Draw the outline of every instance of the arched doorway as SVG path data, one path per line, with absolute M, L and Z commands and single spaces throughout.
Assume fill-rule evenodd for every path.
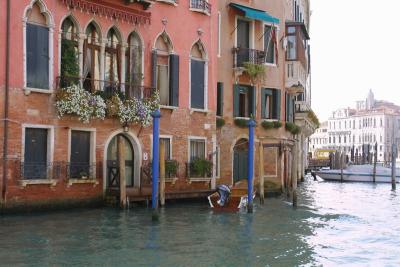
M 135 160 L 135 156 L 133 147 L 130 141 L 126 136 L 122 134 L 118 134 L 112 138 L 108 146 L 107 151 L 107 167 L 106 171 L 107 181 L 107 188 L 119 188 L 120 182 L 119 184 L 120 178 L 118 151 L 118 138 L 122 136 L 123 142 L 123 146 L 125 150 L 125 175 L 126 187 L 132 187 L 136 186 L 134 177 L 135 173 L 135 168 L 134 164 Z
M 247 173 L 248 167 L 247 163 L 248 155 L 248 140 L 243 138 L 237 141 L 234 147 L 233 152 L 233 183 L 235 183 L 241 180 L 246 179 L 247 179 Z

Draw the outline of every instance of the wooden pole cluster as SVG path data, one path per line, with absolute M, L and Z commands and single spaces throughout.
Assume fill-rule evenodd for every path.
M 378 147 L 376 142 L 374 150 L 374 156 L 373 160 L 374 158 L 373 165 L 373 183 L 377 182 L 376 181 L 376 176 L 377 160 L 377 152 L 378 154 L 377 147 Z
M 343 171 L 344 165 L 343 167 L 344 163 L 344 154 L 343 150 L 340 154 L 340 164 L 341 182 L 343 182 Z
M 396 158 L 397 154 L 396 152 L 397 148 L 395 144 L 392 144 L 392 170 L 391 174 L 392 190 L 396 190 Z

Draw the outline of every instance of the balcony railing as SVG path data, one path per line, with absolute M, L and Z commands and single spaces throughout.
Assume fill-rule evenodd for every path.
M 23 180 L 34 180 L 55 179 L 60 179 L 61 175 L 61 171 L 62 163 L 58 162 L 21 162 L 20 165 L 20 179 Z
M 190 0 L 190 8 L 192 9 L 199 10 L 205 13 L 210 14 L 211 12 L 211 4 L 209 3 L 205 0 Z
M 260 65 L 265 63 L 266 58 L 266 54 L 264 51 L 253 49 L 236 47 L 232 49 L 233 56 L 233 60 L 234 68 L 240 67 L 244 67 L 244 63 L 248 63 Z
M 67 179 L 74 179 L 91 180 L 96 179 L 96 163 L 67 163 L 66 168 L 67 166 Z
M 127 83 L 122 83 L 115 81 L 97 80 L 78 77 L 65 76 L 57 77 L 57 89 L 61 89 L 75 85 L 78 85 L 90 92 L 97 92 L 105 98 L 107 98 L 117 94 L 124 97 L 126 99 L 131 99 L 134 97 L 140 99 L 145 99 L 150 97 L 154 92 L 155 88 L 148 87 L 139 85 L 135 85 Z

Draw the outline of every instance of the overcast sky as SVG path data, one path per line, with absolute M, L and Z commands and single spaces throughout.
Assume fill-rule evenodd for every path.
M 369 88 L 373 90 L 376 99 L 385 100 L 400 104 L 400 0 L 337 0 L 333 1 L 321 0 L 311 0 L 311 8 L 312 12 L 311 21 L 312 69 L 312 107 L 322 122 L 330 116 L 332 111 L 342 107 L 355 107 L 354 101 L 366 98 Z

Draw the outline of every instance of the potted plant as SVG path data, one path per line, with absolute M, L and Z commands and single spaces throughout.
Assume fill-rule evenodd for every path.
M 177 177 L 178 170 L 179 166 L 179 163 L 175 160 L 165 160 L 165 173 L 167 178 L 173 178 Z
M 203 177 L 209 177 L 212 171 L 212 162 L 206 159 L 199 158 L 195 158 L 191 163 L 191 174 L 196 176 Z

